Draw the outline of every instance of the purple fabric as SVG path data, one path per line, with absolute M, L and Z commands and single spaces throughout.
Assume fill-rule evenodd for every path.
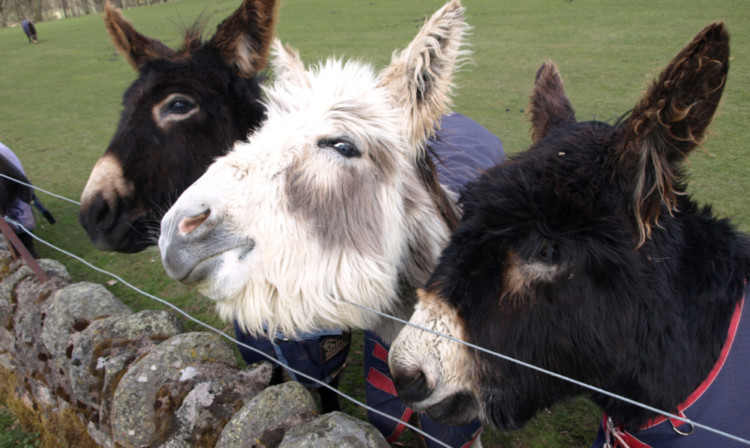
M 33 40 L 35 42 L 37 38 L 37 35 L 36 30 L 32 22 L 31 22 L 27 20 L 22 20 L 21 24 L 24 32 L 27 36 L 29 38 L 29 42 Z
M 30 204 L 18 199 L 16 199 L 11 207 L 7 212 L 7 217 L 23 225 L 23 227 L 30 231 L 35 230 L 35 218 Z M 1 143 L 0 144 L 0 155 L 9 161 L 25 175 L 26 174 L 19 159 L 8 147 Z M 16 227 L 13 223 L 9 223 L 12 227 Z M 19 229 L 14 229 L 18 231 Z
M 463 186 L 470 181 L 475 179 L 485 170 L 504 161 L 505 157 L 503 146 L 499 138 L 483 127 L 478 123 L 459 113 L 453 113 L 443 117 L 440 128 L 436 133 L 436 137 L 428 141 L 428 145 L 435 155 L 434 159 L 440 183 L 447 187 L 454 192 L 459 192 Z
M 299 339 L 292 340 L 286 338 L 282 335 L 277 335 L 273 340 L 265 336 L 253 337 L 243 332 L 235 320 L 234 325 L 236 337 L 238 341 L 259 351 L 274 359 L 280 361 L 283 366 L 291 367 L 326 384 L 330 384 L 343 369 L 350 347 L 351 333 L 340 330 L 324 330 L 304 335 L 300 335 Z M 267 361 L 268 358 L 241 345 L 237 345 L 243 359 L 248 365 L 261 361 Z M 323 387 L 319 384 L 288 370 L 287 371 L 291 378 L 309 388 Z

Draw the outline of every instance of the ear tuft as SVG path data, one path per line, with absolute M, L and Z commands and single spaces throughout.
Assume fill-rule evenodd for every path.
M 274 0 L 244 0 L 241 6 L 230 16 L 217 26 L 217 31 L 209 43 L 220 52 L 225 63 L 236 67 L 239 75 L 245 77 L 253 76 L 265 68 L 269 57 L 270 45 L 275 32 L 278 2 Z
M 675 56 L 636 105 L 630 116 L 623 124 L 624 136 L 616 155 L 625 176 L 636 179 L 633 194 L 633 209 L 641 235 L 641 244 L 649 237 L 652 224 L 658 224 L 662 203 L 671 214 L 676 208 L 677 189 L 682 177 L 681 166 L 686 157 L 703 139 L 717 109 L 726 81 L 729 65 L 729 36 L 723 22 L 715 22 L 705 28 Z
M 297 50 L 287 45 L 282 44 L 280 40 L 276 38 L 272 44 L 272 56 L 271 63 L 277 81 L 288 81 L 295 84 L 308 85 L 307 75 L 305 71 L 304 63 L 301 59 Z
M 149 60 L 173 57 L 174 51 L 159 41 L 154 39 L 149 38 L 139 33 L 135 30 L 130 22 L 126 20 L 120 11 L 113 8 L 108 0 L 105 4 L 104 19 L 105 25 L 110 36 L 116 48 L 128 61 L 133 68 L 136 71 Z
M 551 61 L 547 61 L 537 70 L 534 89 L 530 99 L 529 109 L 532 125 L 531 133 L 533 142 L 537 142 L 543 139 L 552 129 L 576 122 L 574 109 L 565 93 L 563 82 L 556 65 Z
M 407 137 L 414 147 L 420 147 L 432 133 L 441 116 L 447 112 L 451 102 L 450 98 L 453 86 L 453 74 L 457 67 L 470 53 L 462 47 L 469 27 L 464 21 L 464 9 L 458 0 L 451 0 L 426 21 L 421 30 L 405 50 L 393 55 L 391 65 L 380 74 L 379 84 L 387 89 L 395 102 L 404 112 L 404 119 L 407 124 Z

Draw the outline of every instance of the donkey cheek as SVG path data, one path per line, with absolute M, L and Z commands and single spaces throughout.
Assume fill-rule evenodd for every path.
M 252 257 L 249 253 L 241 253 L 237 256 L 232 252 L 223 256 L 206 267 L 206 271 L 213 272 L 197 285 L 198 292 L 215 301 L 223 301 L 233 299 L 240 295 L 245 288 L 248 280 L 248 274 Z

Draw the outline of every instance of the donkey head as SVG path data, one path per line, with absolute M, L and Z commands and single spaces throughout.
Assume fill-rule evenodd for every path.
M 464 216 L 427 284 L 420 292 L 412 323 L 670 411 L 706 376 L 723 342 L 734 303 L 741 297 L 744 276 L 748 274 L 749 245 L 726 222 L 711 218 L 709 210 L 699 210 L 686 195 L 679 165 L 699 143 L 716 110 L 726 80 L 729 50 L 728 36 L 722 23 L 714 23 L 702 31 L 676 56 L 624 120 L 614 126 L 600 122 L 577 122 L 555 65 L 546 62 L 539 71 L 531 100 L 534 146 L 491 170 L 462 194 Z M 400 397 L 415 408 L 447 422 L 460 423 L 476 416 L 499 428 L 516 428 L 541 409 L 566 396 L 582 392 L 573 385 L 407 325 L 393 343 L 389 362 Z M 610 416 L 626 424 L 636 424 L 649 416 L 632 406 L 595 394 L 593 398 Z
M 425 141 L 447 108 L 453 69 L 462 54 L 461 45 L 466 26 L 460 2 L 453 0 L 428 20 L 411 44 L 378 76 L 368 64 L 330 59 L 307 71 L 295 50 L 276 44 L 272 61 L 276 82 L 265 89 L 268 119 L 247 143 L 238 143 L 228 155 L 217 160 L 199 180 L 184 193 L 164 217 L 159 245 L 168 275 L 192 286 L 216 301 L 222 317 L 235 319 L 249 332 L 278 329 L 288 334 L 328 327 L 372 328 L 380 323 L 376 315 L 339 301 L 340 297 L 405 317 L 412 311 L 415 287 L 425 281 L 447 237 L 447 228 L 436 209 L 435 199 L 427 187 Z M 395 326 L 381 331 L 386 339 L 395 335 Z
M 195 25 L 187 32 L 181 50 L 174 51 L 158 41 L 142 35 L 116 10 L 106 3 L 105 24 L 117 50 L 123 54 L 139 75 L 124 94 L 122 115 L 119 126 L 103 157 L 98 161 L 82 194 L 79 220 L 98 249 L 125 252 L 136 252 L 156 243 L 159 219 L 180 193 L 201 175 L 216 157 L 226 153 L 235 141 L 244 139 L 264 119 L 264 110 L 259 102 L 260 88 L 256 74 L 265 67 L 275 26 L 275 0 L 245 0 L 238 10 L 220 24 L 214 36 L 207 43 L 200 40 L 201 28 Z

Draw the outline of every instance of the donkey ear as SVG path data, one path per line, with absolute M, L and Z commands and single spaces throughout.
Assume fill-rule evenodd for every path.
M 420 147 L 432 133 L 441 116 L 446 113 L 450 104 L 450 96 L 453 85 L 453 73 L 456 66 L 468 52 L 462 49 L 463 39 L 468 29 L 463 16 L 464 9 L 458 0 L 451 0 L 426 21 L 419 33 L 406 49 L 393 55 L 391 64 L 380 75 L 379 84 L 388 90 L 397 106 L 404 114 L 403 118 L 407 126 L 407 137 L 414 147 Z
M 120 11 L 113 8 L 108 0 L 105 4 L 104 22 L 108 32 L 117 50 L 122 53 L 136 72 L 143 64 L 150 60 L 161 58 L 168 58 L 174 55 L 174 51 L 159 41 L 154 39 L 149 38 L 139 33 L 133 28 L 132 24 L 125 19 Z
M 276 80 L 282 80 L 289 81 L 294 84 L 308 85 L 308 80 L 303 61 L 301 59 L 297 50 L 287 45 L 283 45 L 279 39 L 274 39 L 272 46 L 272 59 L 271 64 L 274 71 Z
M 624 138 L 616 150 L 620 168 L 629 178 L 635 179 L 633 208 L 641 235 L 641 244 L 650 235 L 651 225 L 658 222 L 662 202 L 672 212 L 676 205 L 676 189 L 681 179 L 681 164 L 689 153 L 701 142 L 718 106 L 728 73 L 729 49 L 729 36 L 722 22 L 715 22 L 704 29 L 692 39 L 668 65 L 639 101 L 624 124 Z
M 267 64 L 271 42 L 275 33 L 275 29 L 277 18 L 277 0 L 244 0 L 238 9 L 230 16 L 217 26 L 217 30 L 209 44 L 218 50 L 227 65 L 234 65 L 241 76 L 250 77 L 263 70 Z
M 537 71 L 534 88 L 529 105 L 532 125 L 531 133 L 533 142 L 537 142 L 544 138 L 554 128 L 576 122 L 574 109 L 565 93 L 562 79 L 555 64 L 551 61 L 547 61 Z

